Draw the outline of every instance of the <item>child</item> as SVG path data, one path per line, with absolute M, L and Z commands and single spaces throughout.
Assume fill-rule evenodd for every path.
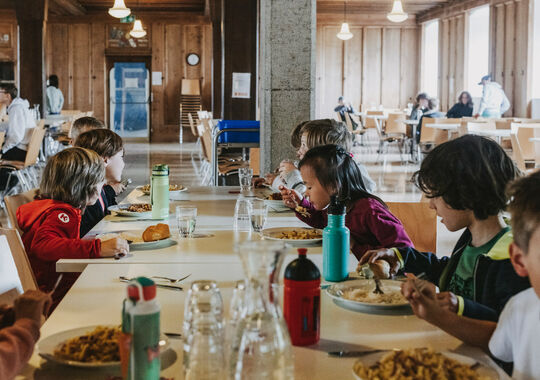
M 33 353 L 35 344 L 39 338 L 40 334 L 40 327 L 50 305 L 51 300 L 49 295 L 35 290 L 31 290 L 26 292 L 15 300 L 13 307 L 5 306 L 0 306 L 0 378 L 8 380 L 14 378 L 22 369 Z
M 108 129 L 94 129 L 81 134 L 75 142 L 75 146 L 92 150 L 103 158 L 105 165 L 105 177 L 107 184 L 103 188 L 96 203 L 87 207 L 83 215 L 80 230 L 80 235 L 85 236 L 105 215 L 109 214 L 108 207 L 112 205 L 116 205 L 116 190 L 109 184 L 117 184 L 116 187 L 122 191 L 125 187 L 121 182 L 122 172 L 125 164 L 123 159 L 124 153 L 123 142 L 120 136 Z
M 71 142 L 75 143 L 79 135 L 85 132 L 95 129 L 105 129 L 106 127 L 103 122 L 94 117 L 87 116 L 83 117 L 77 119 L 73 122 L 70 135 L 71 135 Z
M 295 191 L 285 188 L 281 190 L 284 202 L 289 207 L 294 208 L 299 205 L 307 209 L 308 217 L 297 213 L 297 217 L 312 227 L 323 228 L 327 226 L 327 215 L 326 208 L 330 201 L 330 196 L 336 194 L 340 200 L 347 203 L 347 212 L 345 223 L 350 230 L 352 251 L 358 259 L 362 257 L 366 251 L 386 247 L 413 247 L 412 243 L 399 220 L 389 211 L 381 200 L 367 192 L 362 184 L 362 178 L 360 170 L 349 153 L 343 148 L 336 145 L 324 145 L 310 149 L 299 163 L 300 171 L 306 187 L 305 198 L 301 198 Z
M 467 135 L 437 146 L 424 160 L 420 169 L 414 177 L 418 186 L 430 200 L 430 205 L 442 219 L 442 223 L 452 232 L 467 228 L 457 243 L 451 256 L 439 258 L 434 254 L 419 252 L 411 248 L 396 248 L 368 252 L 359 265 L 381 259 L 388 261 L 394 273 L 399 269 L 415 274 L 426 273 L 427 279 L 440 288 L 438 299 L 455 313 L 473 318 L 495 320 L 510 297 L 530 286 L 526 280 L 519 277 L 513 269 L 509 258 L 508 247 L 512 239 L 510 228 L 503 219 L 501 213 L 507 205 L 506 185 L 518 175 L 515 165 L 500 146 L 493 140 L 473 135 Z
M 59 276 L 56 272 L 56 261 L 63 258 L 89 258 L 112 257 L 116 255 L 125 255 L 130 251 L 126 240 L 117 238 L 101 242 L 99 239 L 80 240 L 79 228 L 82 213 L 88 205 L 93 205 L 97 200 L 105 180 L 105 167 L 102 159 L 97 153 L 83 148 L 67 148 L 49 159 L 43 173 L 38 195 L 35 200 L 20 207 L 17 211 L 17 221 L 23 233 L 22 239 L 40 290 L 47 292 L 52 290 Z M 77 277 L 76 273 L 63 276 L 62 281 L 53 296 L 54 305 L 60 301 Z
M 510 259 L 517 273 L 521 276 L 529 276 L 532 287 L 519 293 L 511 298 L 504 308 L 497 323 L 492 321 L 479 320 L 458 316 L 439 304 L 433 289 L 428 286 L 424 287 L 424 281 L 411 279 L 403 285 L 403 293 L 409 300 L 415 314 L 469 344 L 480 347 L 489 352 L 496 358 L 504 362 L 513 362 L 513 379 L 524 380 L 540 379 L 540 362 L 537 357 L 540 347 L 540 196 L 540 172 L 536 173 L 515 182 L 510 189 L 511 202 L 509 207 L 512 217 L 512 224 L 514 239 L 510 246 Z

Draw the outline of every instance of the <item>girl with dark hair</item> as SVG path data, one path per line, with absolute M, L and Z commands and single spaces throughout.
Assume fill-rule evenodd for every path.
M 64 102 L 64 98 L 62 92 L 59 88 L 59 81 L 57 76 L 53 74 L 49 77 L 48 82 L 46 93 L 46 110 L 48 114 L 55 115 L 60 114 Z
M 457 103 L 448 111 L 446 116 L 449 118 L 454 118 L 471 117 L 473 113 L 473 109 L 474 105 L 470 93 L 464 90 L 460 95 L 458 99 L 458 103 Z
M 308 212 L 296 213 L 297 217 L 311 226 L 317 228 L 324 228 L 327 224 L 327 213 L 326 209 L 329 204 L 331 195 L 337 195 L 338 199 L 347 205 L 347 212 L 345 223 L 350 230 L 352 251 L 359 260 L 367 250 L 393 246 L 406 247 L 413 246 L 401 223 L 387 208 L 382 200 L 366 191 L 360 170 L 350 154 L 342 147 L 335 145 L 324 145 L 310 149 L 299 163 L 299 167 L 307 190 L 303 199 L 293 190 L 281 187 L 281 191 L 285 205 L 294 209 L 298 206 L 305 208 Z

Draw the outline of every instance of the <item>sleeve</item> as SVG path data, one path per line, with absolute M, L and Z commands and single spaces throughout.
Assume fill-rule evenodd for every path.
M 299 170 L 297 169 L 286 174 L 285 179 L 286 184 L 287 182 L 287 187 L 292 189 L 295 190 L 301 194 L 305 194 L 306 188 L 304 184 Z
M 510 109 L 510 102 L 505 93 L 501 88 L 502 96 L 502 101 L 500 111 L 501 111 L 501 115 L 503 114 Z
M 15 316 L 13 307 L 8 305 L 0 305 L 0 329 L 6 327 L 13 325 L 14 321 L 14 316 Z
M 283 180 L 280 175 L 277 175 L 272 183 L 271 188 L 274 192 L 280 192 L 279 187 L 282 186 L 286 187 L 287 186 L 285 182 Z
M 6 137 L 2 150 L 3 154 L 4 153 L 16 146 L 22 141 L 25 135 L 26 129 L 26 121 L 23 108 L 17 105 L 9 115 L 9 123 L 8 128 L 6 132 Z
M 439 259 L 434 253 L 418 251 L 412 247 L 403 247 L 401 248 L 397 248 L 403 260 L 403 271 L 415 274 L 426 273 L 428 279 L 437 285 L 440 277 L 450 258 L 446 256 Z
M 504 309 L 497 324 L 497 326 L 489 342 L 489 350 L 494 357 L 505 362 L 512 362 L 514 356 L 513 354 L 512 339 L 517 336 L 513 330 L 513 323 L 512 316 L 517 314 L 512 312 L 512 306 L 513 302 L 509 302 Z
M 375 237 L 382 247 L 392 248 L 393 247 L 413 247 L 413 244 L 405 231 L 403 226 L 397 218 L 384 208 L 377 205 L 376 207 L 372 207 L 370 211 L 365 213 L 363 222 Z
M 479 115 L 483 115 L 482 114 L 486 108 L 486 99 L 489 95 L 485 85 L 483 87 L 482 96 L 478 112 Z
M 113 187 L 109 185 L 104 185 L 103 187 L 103 191 L 104 191 L 108 206 L 115 205 L 117 205 L 116 198 L 116 193 Z
M 452 118 L 459 117 L 456 112 L 457 104 L 456 104 L 446 113 L 447 118 Z
M 300 206 L 306 208 L 309 217 L 302 215 L 295 211 L 296 216 L 302 221 L 312 227 L 317 228 L 324 228 L 327 224 L 327 220 L 323 212 L 324 211 L 316 210 L 310 202 L 305 197 L 300 204 Z
M 30 358 L 33 352 L 35 344 L 39 338 L 39 327 L 38 323 L 27 318 L 23 318 L 16 321 L 13 326 L 0 330 L 0 378 L 5 379 L 12 379 L 18 374 Z
M 59 97 L 58 112 L 60 112 L 61 111 L 63 107 L 64 101 L 63 92 L 62 94 L 61 90 L 58 90 Z
M 46 261 L 55 261 L 64 258 L 80 259 L 85 258 L 99 258 L 101 250 L 101 242 L 99 239 L 89 240 L 81 240 L 79 237 L 79 223 L 76 222 L 77 218 L 76 215 L 69 214 L 62 210 L 54 210 L 45 219 L 34 235 L 30 249 L 39 259 Z

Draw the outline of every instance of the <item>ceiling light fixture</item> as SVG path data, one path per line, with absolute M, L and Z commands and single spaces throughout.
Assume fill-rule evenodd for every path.
M 338 39 L 344 40 L 348 40 L 352 38 L 353 34 L 350 32 L 349 25 L 346 21 L 346 2 L 344 2 L 344 21 L 342 24 L 340 32 L 336 35 Z
M 392 22 L 399 23 L 404 21 L 408 18 L 408 14 L 404 12 L 401 0 L 394 0 L 393 7 L 391 12 L 387 14 L 387 18 Z
M 126 17 L 131 13 L 130 9 L 125 6 L 124 0 L 115 0 L 113 8 L 109 8 L 109 9 L 108 13 L 112 16 L 116 18 L 122 18 Z
M 141 20 L 140 19 L 136 19 L 134 23 L 133 28 L 130 32 L 130 35 L 135 38 L 141 38 L 145 36 L 146 36 L 147 32 L 143 29 Z

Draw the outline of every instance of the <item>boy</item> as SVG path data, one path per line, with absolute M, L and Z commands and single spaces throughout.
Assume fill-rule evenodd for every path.
M 513 362 L 513 378 L 520 380 L 540 379 L 540 362 L 537 357 L 540 347 L 540 196 L 540 171 L 512 183 L 509 194 L 512 200 L 509 207 L 512 217 L 514 240 L 510 246 L 510 258 L 517 273 L 524 277 L 528 276 L 532 287 L 512 297 L 503 310 L 498 322 L 479 320 L 458 316 L 439 304 L 431 286 L 424 287 L 425 281 L 411 278 L 403 285 L 402 292 L 409 300 L 415 314 L 465 342 L 482 348 L 503 362 Z
M 95 129 L 107 129 L 103 122 L 98 119 L 94 117 L 87 116 L 76 119 L 73 123 L 71 130 L 71 142 L 75 143 L 79 135 L 85 132 Z
M 125 186 L 121 182 L 122 172 L 125 165 L 123 157 L 124 153 L 123 142 L 120 136 L 112 131 L 107 129 L 94 129 L 83 133 L 76 139 L 75 146 L 93 150 L 104 159 L 107 185 L 103 186 L 101 193 L 97 202 L 93 205 L 87 207 L 83 214 L 80 229 L 80 236 L 86 235 L 105 215 L 109 214 L 108 207 L 117 204 L 116 199 L 116 195 L 124 190 Z
M 507 205 L 506 186 L 519 174 L 513 162 L 499 145 L 492 140 L 474 135 L 467 135 L 437 146 L 424 160 L 420 169 L 414 176 L 418 186 L 430 200 L 430 207 L 435 209 L 443 224 L 451 231 L 466 229 L 457 243 L 451 256 L 439 258 L 433 253 L 419 252 L 412 248 L 397 248 L 374 251 L 368 251 L 360 261 L 359 265 L 381 259 L 388 261 L 394 274 L 399 269 L 413 274 L 426 273 L 427 279 L 442 290 L 437 296 L 440 302 L 456 314 L 479 319 L 496 321 L 509 298 L 530 286 L 527 280 L 519 277 L 513 269 L 507 250 L 513 237 L 501 214 Z

